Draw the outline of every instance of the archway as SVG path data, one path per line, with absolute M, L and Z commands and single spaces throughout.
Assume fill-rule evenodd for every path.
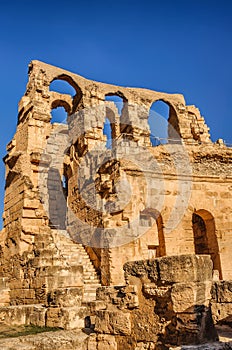
M 124 102 L 124 98 L 116 94 L 115 94 L 110 93 L 105 96 L 105 101 L 113 102 L 117 108 L 119 114 L 120 116 L 123 108 Z
M 67 117 L 71 112 L 71 107 L 69 103 L 63 100 L 58 99 L 51 102 L 51 123 L 58 123 L 67 124 Z
M 179 143 L 181 142 L 180 138 L 178 118 L 175 110 L 172 105 L 162 100 L 156 100 L 151 106 L 149 113 L 148 122 L 150 130 L 150 141 L 152 146 L 156 146 L 160 144 L 173 143 Z
M 76 95 L 76 91 L 72 85 L 65 80 L 57 79 L 56 79 L 52 81 L 49 87 L 49 90 L 57 92 L 61 94 L 68 94 L 72 96 L 74 96 Z
M 146 231 L 140 238 L 143 242 L 143 243 L 147 248 L 147 257 L 148 259 L 164 256 L 166 255 L 166 250 L 164 234 L 163 229 L 163 220 L 161 214 L 156 210 L 148 208 L 140 212 L 140 225 L 144 229 L 146 226 Z
M 61 74 L 54 78 L 50 83 L 49 90 L 57 92 L 61 94 L 64 94 L 72 96 L 73 100 L 72 112 L 75 113 L 81 104 L 83 94 L 80 88 L 76 83 L 70 76 L 63 74 Z
M 213 269 L 218 271 L 220 280 L 222 278 L 222 274 L 220 258 L 218 242 L 217 238 L 214 218 L 211 213 L 203 209 L 201 209 L 193 213 L 192 220 L 194 239 L 195 253 L 200 255 L 201 254 L 206 254 L 210 255 L 213 263 Z
M 110 93 L 105 96 L 105 100 L 106 102 L 110 102 L 110 104 L 106 104 L 106 116 L 103 128 L 103 134 L 107 137 L 106 148 L 111 149 L 113 145 L 114 140 L 119 136 L 120 132 L 120 118 L 124 104 L 124 98 L 118 95 L 112 94 Z

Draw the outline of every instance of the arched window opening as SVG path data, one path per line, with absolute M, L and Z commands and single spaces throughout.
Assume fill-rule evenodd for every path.
M 201 209 L 194 213 L 193 212 L 192 220 L 194 239 L 195 253 L 199 255 L 203 254 L 207 254 L 211 256 L 211 259 L 213 263 L 213 269 L 218 271 L 219 277 L 222 280 L 222 274 L 220 258 L 218 242 L 216 234 L 215 222 L 213 216 L 208 211 Z
M 145 253 L 143 258 L 147 258 L 150 259 L 160 257 L 166 255 L 166 251 L 164 235 L 163 228 L 163 222 L 161 214 L 155 210 L 151 209 L 146 209 L 140 213 L 140 225 L 143 229 L 144 233 L 140 238 L 142 246 L 144 247 Z
M 51 121 L 52 125 L 54 123 L 58 123 L 67 124 L 67 113 L 64 107 L 63 106 L 59 106 L 57 107 L 52 109 L 51 114 L 52 116 Z
M 178 131 L 178 122 L 177 118 L 176 113 L 173 107 L 167 103 L 161 100 L 158 100 L 152 104 L 149 114 L 148 121 L 149 126 L 150 130 L 150 141 L 153 147 L 161 144 L 174 143 L 181 143 L 180 137 Z
M 108 149 L 112 149 L 112 127 L 109 119 L 107 118 L 105 118 L 105 122 L 103 128 L 103 133 L 106 137 L 107 138 L 106 143 L 106 148 Z
M 73 105 L 72 112 L 76 112 L 81 104 L 83 94 L 81 89 L 77 84 L 70 76 L 63 74 L 61 74 L 53 79 L 53 80 L 50 84 L 50 91 L 55 91 L 62 94 L 68 94 L 73 97 Z
M 56 79 L 51 82 L 49 90 L 57 92 L 61 94 L 68 94 L 72 96 L 74 96 L 76 95 L 76 91 L 73 86 L 71 86 L 68 82 L 64 80 Z
M 150 129 L 150 141 L 152 145 L 152 146 L 156 146 L 160 144 L 166 144 L 168 141 L 168 126 L 169 110 L 169 106 L 165 103 L 162 101 L 158 101 L 154 103 L 153 103 L 150 110 L 149 115 L 148 122 Z
M 124 103 L 123 98 L 122 98 L 117 95 L 110 94 L 105 96 L 105 101 L 109 101 L 114 102 L 115 106 L 116 105 L 119 115 L 121 115 Z

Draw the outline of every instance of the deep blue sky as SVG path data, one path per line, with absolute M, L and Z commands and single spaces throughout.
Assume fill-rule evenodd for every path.
M 1 86 L 0 103 L 1 122 L 0 137 L 0 157 L 5 156 L 5 146 L 11 139 L 16 129 L 17 113 L 17 103 L 24 93 L 27 80 L 27 66 L 32 59 L 38 59 L 70 70 L 91 79 L 120 85 L 146 87 L 151 89 L 173 93 L 183 93 L 188 104 L 195 104 L 201 111 L 211 129 L 212 139 L 216 140 L 219 136 L 232 144 L 231 128 L 232 122 L 231 103 L 232 85 L 232 0 L 196 0 L 128 1 L 81 1 L 77 0 L 55 1 L 10 1 L 0 0 L 0 7 Z M 0 171 L 0 202 L 3 202 L 4 166 L 1 162 Z

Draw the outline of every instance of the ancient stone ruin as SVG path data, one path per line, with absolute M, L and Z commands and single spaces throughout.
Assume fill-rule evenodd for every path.
M 162 93 L 140 88 L 127 88 L 96 82 L 39 61 L 32 61 L 29 66 L 29 79 L 25 94 L 19 103 L 17 130 L 13 139 L 8 145 L 5 158 L 6 176 L 3 227 L 0 238 L 0 322 L 4 324 L 25 325 L 31 324 L 41 327 L 55 327 L 67 330 L 83 330 L 87 333 L 80 345 L 62 345 L 61 349 L 114 350 L 173 349 L 177 346 L 194 345 L 218 340 L 217 324 L 232 325 L 232 271 L 231 267 L 232 245 L 232 213 L 231 209 L 232 185 L 232 150 L 220 139 L 214 144 L 210 138 L 209 129 L 196 106 L 187 106 L 182 95 Z M 152 118 L 151 105 L 162 100 L 169 108 L 166 138 L 162 140 L 152 133 L 150 122 Z M 65 81 L 75 90 L 74 95 L 52 91 L 53 81 Z M 64 123 L 53 122 L 51 111 L 62 106 L 68 115 Z M 31 343 L 26 349 L 37 349 L 39 344 Z M 113 99 L 120 98 L 122 102 L 120 109 Z M 108 132 L 104 131 L 108 120 Z

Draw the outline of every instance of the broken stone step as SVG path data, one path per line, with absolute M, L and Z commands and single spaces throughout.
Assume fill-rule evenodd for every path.
M 46 326 L 49 327 L 57 327 L 67 329 L 83 329 L 85 325 L 85 318 L 88 314 L 87 309 L 85 306 L 76 306 L 72 307 L 52 307 L 48 308 L 46 315 Z
M 92 267 L 93 268 L 87 267 L 84 265 L 83 266 L 83 270 L 84 274 L 88 275 L 92 275 L 97 276 L 96 270 Z
M 100 282 L 96 277 L 90 278 L 89 277 L 87 278 L 83 277 L 84 283 L 90 283 L 96 285 L 94 284 L 99 284 Z
M 84 279 L 84 284 L 91 284 L 95 285 L 99 284 L 99 281 L 96 279 L 91 279 L 93 280 L 89 279 Z
M 84 272 L 83 277 L 84 279 L 94 281 L 92 280 L 97 280 L 97 279 L 95 274 L 88 274 L 90 273 L 86 274 Z
M 1 307 L 0 310 L 0 322 L 2 322 L 7 325 L 26 325 L 35 324 L 33 325 L 38 326 L 42 327 L 45 326 L 45 317 L 46 311 L 47 309 L 41 304 L 31 304 L 29 305 L 18 305 Z

